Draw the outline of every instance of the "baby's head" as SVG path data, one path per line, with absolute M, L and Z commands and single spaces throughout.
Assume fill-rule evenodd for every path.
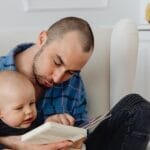
M 30 126 L 35 119 L 37 115 L 35 103 L 36 102 L 35 97 L 35 91 L 33 86 L 31 82 L 23 75 L 14 71 L 1 71 L 0 74 L 0 119 L 8 125 L 15 128 L 26 128 Z

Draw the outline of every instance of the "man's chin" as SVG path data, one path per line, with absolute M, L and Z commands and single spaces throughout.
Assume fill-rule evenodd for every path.
M 49 88 L 53 87 L 53 84 L 49 85 L 51 84 L 39 83 L 38 81 L 38 85 L 43 88 Z
M 51 83 L 46 80 L 38 78 L 36 78 L 36 82 L 39 87 L 44 88 L 50 88 L 54 86 L 54 83 L 53 82 Z
M 43 83 L 37 82 L 36 82 L 39 87 L 43 88 L 47 88 Z

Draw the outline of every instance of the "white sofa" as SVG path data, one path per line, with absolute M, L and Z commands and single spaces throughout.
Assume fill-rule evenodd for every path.
M 102 114 L 106 112 L 123 96 L 131 92 L 133 87 L 135 74 L 137 53 L 138 47 L 138 32 L 136 26 L 132 21 L 128 20 L 123 20 L 117 24 L 114 29 L 107 27 L 100 27 L 96 29 L 93 29 L 95 38 L 95 48 L 93 56 L 85 67 L 82 72 L 82 76 L 84 81 L 87 92 L 88 100 L 88 108 L 90 117 L 94 117 L 98 115 Z M 0 31 L 0 55 L 6 54 L 8 50 L 9 50 L 17 44 L 24 42 L 35 42 L 39 32 L 34 30 L 33 31 L 29 30 L 25 31 L 14 31 Z M 130 61 L 130 65 L 128 65 L 128 61 Z M 126 70 L 129 70 L 127 75 Z

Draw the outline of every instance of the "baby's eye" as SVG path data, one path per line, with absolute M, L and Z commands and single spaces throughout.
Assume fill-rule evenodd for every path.
M 14 109 L 16 110 L 20 110 L 24 107 L 21 106 L 16 108 Z

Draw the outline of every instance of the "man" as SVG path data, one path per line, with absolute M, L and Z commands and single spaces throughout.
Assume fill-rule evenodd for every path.
M 79 73 L 82 68 L 87 62 L 92 54 L 94 46 L 94 41 L 93 34 L 90 27 L 86 21 L 75 17 L 68 17 L 60 20 L 54 24 L 46 31 L 41 32 L 36 43 L 37 44 L 26 44 L 17 46 L 8 56 L 1 57 L 0 66 L 1 70 L 16 70 L 29 78 L 35 86 L 36 91 L 38 114 L 38 119 L 41 124 L 44 120 L 48 121 L 52 121 L 64 124 L 73 125 L 79 125 L 87 120 L 86 101 L 84 87 Z M 136 94 L 132 94 L 125 97 L 110 111 L 111 117 L 101 123 L 89 136 L 85 142 L 87 149 L 88 150 L 144 150 L 148 142 L 150 135 L 150 103 L 140 96 Z M 67 141 L 45 145 L 30 145 L 23 143 L 19 140 L 20 137 L 15 136 L 13 137 L 0 137 L 0 143 L 6 145 L 8 148 L 20 150 L 58 150 L 66 148 L 72 145 L 72 143 Z
M 46 31 L 41 32 L 35 44 L 32 43 L 19 45 L 15 48 L 6 56 L 0 58 L 0 70 L 16 70 L 26 76 L 31 80 L 35 87 L 36 91 L 38 114 L 39 121 L 42 123 L 46 118 L 48 122 L 49 121 L 53 121 L 64 124 L 71 125 L 78 125 L 86 121 L 87 121 L 87 113 L 86 108 L 85 93 L 82 81 L 79 73 L 83 66 L 85 65 L 92 54 L 94 46 L 94 39 L 92 31 L 88 23 L 84 20 L 79 18 L 73 17 L 68 17 L 58 21 L 54 24 Z M 51 149 L 51 150 L 65 147 L 72 144 L 66 141 L 65 142 L 52 145 L 43 145 L 39 146 L 35 145 L 31 148 L 30 145 L 26 145 L 18 141 L 18 137 L 7 137 L 5 138 L 1 137 L 0 142 L 13 149 L 33 149 L 42 149 Z

